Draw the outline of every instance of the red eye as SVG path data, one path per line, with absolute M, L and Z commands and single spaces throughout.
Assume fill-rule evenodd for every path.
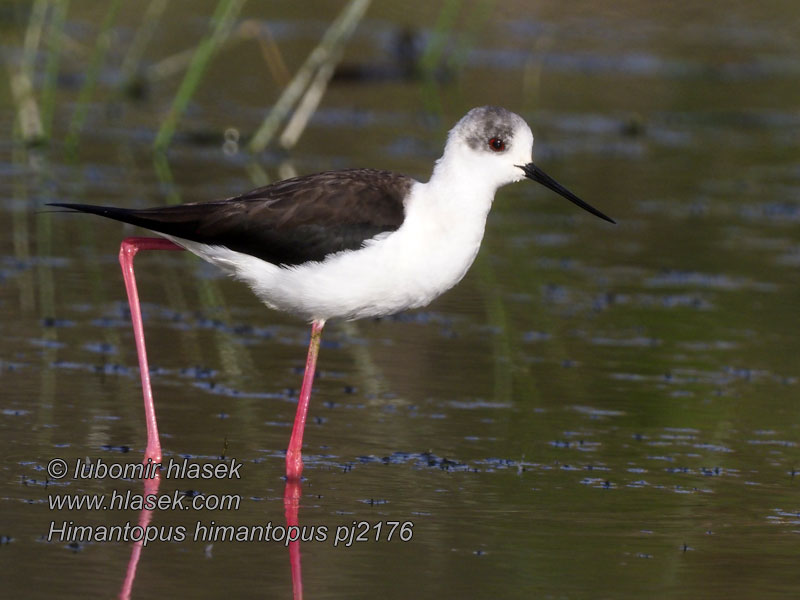
M 505 143 L 503 139 L 496 137 L 492 137 L 494 138 L 489 139 L 488 144 L 491 150 L 497 152 L 502 152 L 505 148 Z

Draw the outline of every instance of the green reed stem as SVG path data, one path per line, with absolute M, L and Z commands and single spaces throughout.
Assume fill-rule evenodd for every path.
M 281 124 L 301 99 L 321 67 L 337 60 L 343 47 L 352 34 L 363 17 L 371 0 L 351 0 L 328 28 L 319 43 L 309 55 L 290 83 L 285 89 L 254 135 L 249 146 L 250 151 L 254 153 L 261 152 L 272 140 Z
M 31 13 L 24 39 L 23 46 L 22 69 L 23 73 L 31 79 L 33 76 L 36 57 L 47 16 L 48 0 L 36 0 L 32 6 Z
M 74 114 L 70 123 L 68 132 L 65 142 L 68 151 L 73 153 L 77 146 L 87 116 L 89 105 L 96 89 L 100 72 L 110 48 L 112 37 L 112 29 L 123 0 L 110 0 L 106 14 L 101 25 L 100 32 L 96 40 L 87 72 L 86 79 L 79 93 Z
M 141 24 L 137 30 L 120 67 L 121 79 L 124 85 L 128 85 L 135 77 L 146 49 L 152 39 L 167 5 L 167 0 L 151 0 L 144 14 Z
M 33 88 L 33 83 L 36 59 L 42 34 L 46 20 L 48 4 L 47 0 L 37 0 L 32 4 L 31 12 L 24 38 L 21 63 L 18 70 L 7 64 L 11 94 L 16 108 L 18 129 L 16 131 L 25 143 L 34 144 L 42 140 L 43 136 L 40 112 Z
M 192 60 L 177 92 L 169 112 L 158 132 L 154 144 L 155 150 L 163 152 L 169 144 L 177 128 L 178 123 L 186 109 L 189 102 L 199 85 L 206 68 L 215 52 L 230 34 L 233 24 L 245 0 L 220 0 L 212 17 L 212 30 L 198 45 L 194 53 Z
M 454 50 L 448 58 L 447 62 L 447 66 L 454 69 L 459 69 L 466 61 L 469 52 L 474 45 L 477 37 L 487 23 L 491 20 L 496 4 L 495 0 L 482 0 L 474 5 L 466 20 L 465 31 L 461 35 L 459 40 Z
M 48 48 L 41 95 L 41 106 L 43 133 L 46 139 L 50 139 L 52 135 L 52 129 L 55 111 L 59 67 L 64 36 L 64 26 L 70 0 L 53 0 L 53 9 L 51 19 L 47 30 Z
M 440 11 L 429 43 L 420 59 L 420 65 L 422 76 L 421 90 L 423 98 L 423 104 L 428 112 L 439 115 L 443 114 L 443 109 L 436 80 L 436 71 L 442 63 L 442 59 L 446 47 L 446 43 L 451 34 L 461 10 L 461 0 L 446 0 Z

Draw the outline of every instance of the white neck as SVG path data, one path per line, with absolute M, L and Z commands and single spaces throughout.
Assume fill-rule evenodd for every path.
M 437 161 L 430 179 L 425 185 L 424 194 L 429 202 L 437 204 L 441 210 L 450 213 L 449 218 L 456 220 L 466 219 L 482 221 L 481 230 L 491 207 L 498 184 L 490 177 L 486 177 L 485 170 L 467 157 L 457 156 L 458 152 L 447 152 Z

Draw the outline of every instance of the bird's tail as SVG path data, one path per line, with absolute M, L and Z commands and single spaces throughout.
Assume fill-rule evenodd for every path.
M 74 203 L 48 203 L 47 205 L 61 208 L 65 208 L 73 211 L 94 214 L 115 220 L 136 225 L 142 224 L 143 219 L 139 218 L 135 215 L 135 211 L 114 207 Z
M 142 227 L 155 232 L 182 237 L 192 237 L 188 233 L 197 226 L 199 211 L 192 205 L 180 205 L 150 209 L 128 209 L 116 207 L 73 203 L 50 203 L 47 205 L 79 212 L 93 214 L 118 221 Z

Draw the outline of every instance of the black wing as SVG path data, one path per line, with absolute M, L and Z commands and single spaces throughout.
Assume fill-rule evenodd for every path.
M 51 205 L 99 215 L 176 237 L 210 245 L 221 245 L 279 265 L 295 265 L 310 261 L 320 261 L 332 253 L 360 248 L 365 241 L 383 232 L 396 231 L 404 220 L 404 197 L 414 182 L 412 178 L 387 171 L 367 169 L 352 169 L 326 172 L 285 180 L 224 200 L 137 210 L 80 204 L 55 203 Z

